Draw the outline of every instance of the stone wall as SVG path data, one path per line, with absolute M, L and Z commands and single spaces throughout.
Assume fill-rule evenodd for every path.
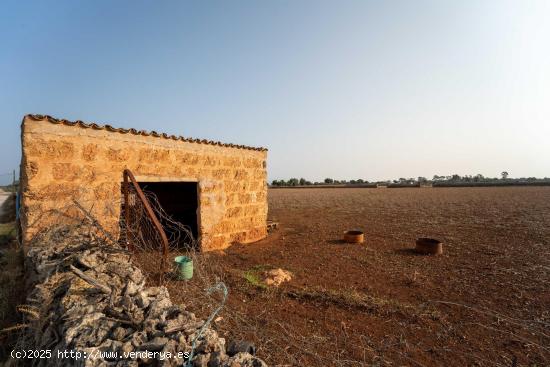
M 34 360 L 34 366 L 106 366 L 129 367 L 145 366 L 242 367 L 267 367 L 263 361 L 247 352 L 254 352 L 255 348 L 244 348 L 233 341 L 226 343 L 210 325 L 185 309 L 193 298 L 188 298 L 187 306 L 172 304 L 166 287 L 147 287 L 141 270 L 133 265 L 130 256 L 126 251 L 94 234 L 92 226 L 86 225 L 67 227 L 61 226 L 35 237 L 26 257 L 27 286 L 29 290 L 26 305 L 21 307 L 28 317 L 27 327 L 19 340 L 19 349 L 24 350 L 41 350 L 43 356 Z
M 116 233 L 119 226 L 122 173 L 124 169 L 130 169 L 139 181 L 189 181 L 198 182 L 199 201 L 198 224 L 202 250 L 222 249 L 234 242 L 249 243 L 266 237 L 267 202 L 266 165 L 267 151 L 263 149 L 225 146 L 219 143 L 200 141 L 183 141 L 152 134 L 147 135 L 134 131 L 122 131 L 108 126 L 89 125 L 64 121 L 41 116 L 29 115 L 24 118 L 22 125 L 22 142 L 21 185 L 22 195 L 21 218 L 24 241 L 29 241 L 39 230 L 62 220 L 70 220 L 75 217 L 73 200 L 77 200 L 90 211 L 106 230 Z

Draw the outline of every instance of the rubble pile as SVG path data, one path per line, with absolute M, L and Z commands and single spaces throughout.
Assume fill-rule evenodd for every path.
M 265 367 L 264 362 L 248 353 L 226 349 L 225 340 L 219 337 L 216 331 L 208 327 L 202 329 L 204 322 L 180 305 L 172 304 L 166 287 L 147 287 L 141 270 L 131 263 L 130 254 L 117 246 L 110 245 L 98 236 L 80 227 L 52 229 L 46 234 L 35 239 L 26 257 L 27 278 L 31 289 L 28 299 L 28 304 L 36 309 L 39 316 L 33 322 L 22 340 L 24 345 L 35 350 L 51 350 L 51 359 L 35 359 L 33 364 L 40 366 L 61 365 L 100 366 L 187 366 L 186 358 L 192 355 L 191 365 L 205 367 Z

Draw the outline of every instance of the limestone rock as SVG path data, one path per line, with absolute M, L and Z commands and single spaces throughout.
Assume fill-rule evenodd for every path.
M 225 362 L 221 367 L 267 367 L 267 364 L 261 360 L 247 353 L 239 353 L 232 357 Z
M 161 351 L 167 343 L 168 342 L 168 338 L 162 337 L 156 337 L 152 340 L 142 344 L 140 347 L 141 350 L 152 351 Z
M 103 352 L 110 354 L 104 359 L 63 360 L 63 365 L 132 367 L 140 365 L 180 366 L 184 363 L 183 359 L 170 358 L 156 361 L 150 357 L 136 355 L 142 351 L 171 353 L 184 352 L 191 353 L 191 343 L 205 323 L 182 306 L 172 304 L 166 287 L 146 287 L 142 272 L 130 262 L 127 252 L 104 242 L 87 230 L 76 227 L 66 228 L 60 227 L 38 239 L 29 249 L 26 258 L 29 280 L 34 285 L 28 297 L 28 303 L 38 307 L 41 317 L 26 330 L 21 347 L 28 349 L 49 349 L 53 351 L 74 350 L 90 353 Z M 238 348 L 228 353 L 224 338 L 220 338 L 216 331 L 207 326 L 198 340 L 194 352 L 193 365 L 204 367 L 265 367 L 264 362 Z M 71 268 L 79 271 L 109 287 L 110 292 L 103 292 L 84 278 L 78 276 Z M 132 352 L 137 352 L 132 358 L 117 361 L 114 353 L 127 355 Z M 51 365 L 47 360 L 40 360 L 35 364 L 41 367 Z M 255 352 L 249 348 L 244 351 Z
M 278 287 L 282 283 L 290 281 L 292 278 L 292 273 L 288 271 L 284 270 L 280 268 L 276 268 L 278 269 L 274 269 L 264 272 L 265 278 L 264 282 L 269 286 L 273 285 L 274 286 Z

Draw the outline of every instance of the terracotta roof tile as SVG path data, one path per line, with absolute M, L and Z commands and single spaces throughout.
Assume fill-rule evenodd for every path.
M 267 151 L 267 149 L 262 147 L 253 147 L 228 143 L 224 143 L 217 141 L 212 141 L 204 139 L 187 138 L 182 136 L 170 135 L 163 133 L 159 133 L 155 131 L 137 130 L 133 128 L 127 129 L 121 128 L 117 128 L 107 124 L 105 125 L 101 125 L 94 123 L 86 123 L 79 120 L 75 121 L 71 121 L 63 119 L 58 119 L 48 115 L 28 114 L 26 117 L 36 121 L 46 120 L 53 124 L 62 124 L 68 126 L 73 126 L 87 129 L 104 130 L 116 133 L 149 136 L 182 141 L 192 143 L 214 145 L 239 149 L 244 149 L 258 151 Z

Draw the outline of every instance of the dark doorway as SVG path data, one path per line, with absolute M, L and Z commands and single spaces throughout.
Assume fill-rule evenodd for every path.
M 170 216 L 172 220 L 179 222 L 187 226 L 191 229 L 194 238 L 198 240 L 198 219 L 197 215 L 198 209 L 198 186 L 197 182 L 138 182 L 141 188 L 145 192 L 150 192 L 154 194 L 163 210 Z M 161 223 L 164 227 L 167 223 Z M 161 222 L 164 220 L 161 217 Z

